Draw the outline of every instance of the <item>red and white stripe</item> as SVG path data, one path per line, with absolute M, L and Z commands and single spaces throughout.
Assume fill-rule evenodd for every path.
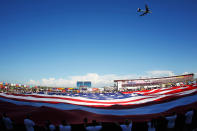
M 187 86 L 183 87 L 178 87 L 166 88 L 162 88 L 148 91 L 134 92 L 136 93 L 143 94 L 143 96 L 136 96 L 128 98 L 122 99 L 103 100 L 87 99 L 89 98 L 79 97 L 63 96 L 59 95 L 31 94 L 25 95 L 27 94 L 10 94 L 0 93 L 0 97 L 2 97 L 8 99 L 16 100 L 21 101 L 35 102 L 52 103 L 52 104 L 63 103 L 77 105 L 92 107 L 106 108 L 111 107 L 115 105 L 126 106 L 128 106 L 128 108 L 134 107 L 146 104 L 155 104 L 176 99 L 180 98 L 181 97 L 195 93 L 197 93 L 197 87 L 195 86 Z

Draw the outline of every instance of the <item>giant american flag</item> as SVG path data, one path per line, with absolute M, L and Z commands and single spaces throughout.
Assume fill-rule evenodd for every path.
M 141 118 L 150 118 L 157 114 L 168 112 L 171 110 L 184 108 L 192 105 L 197 103 L 197 85 L 187 85 L 183 86 L 178 86 L 166 88 L 161 88 L 157 89 L 140 91 L 116 93 L 77 93 L 73 94 L 65 93 L 58 94 L 54 93 L 42 94 L 32 94 L 34 93 L 24 94 L 0 93 L 0 101 L 11 103 L 18 106 L 44 107 L 48 107 L 53 109 L 57 109 L 60 111 L 67 111 L 74 112 L 81 111 L 86 112 L 92 115 L 93 114 L 98 117 L 98 116 L 102 116 L 102 120 L 106 119 L 110 120 L 109 116 L 110 117 L 123 118 L 129 118 L 129 116 L 133 116 Z M 141 117 L 145 115 L 147 117 Z

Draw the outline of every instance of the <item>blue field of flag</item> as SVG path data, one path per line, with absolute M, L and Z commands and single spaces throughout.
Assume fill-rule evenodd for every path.
M 90 99 L 101 100 L 106 100 L 119 99 L 123 99 L 136 96 L 141 96 L 141 94 L 134 93 L 128 94 L 123 94 L 119 92 L 115 93 L 54 93 L 50 92 L 50 93 L 47 94 L 50 95 L 60 95 L 65 96 L 78 97 L 82 97 Z M 40 92 L 37 94 L 45 94 L 41 92 Z

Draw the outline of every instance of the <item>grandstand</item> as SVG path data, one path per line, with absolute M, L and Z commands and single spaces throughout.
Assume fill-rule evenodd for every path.
M 179 83 L 178 84 L 188 83 L 187 82 L 194 80 L 194 74 L 192 73 L 190 74 L 180 75 L 167 77 L 153 78 L 137 79 L 118 80 L 114 80 L 114 84 L 116 88 L 120 91 L 129 90 L 129 89 L 134 90 L 150 88 L 165 87 L 169 85 L 175 84 Z

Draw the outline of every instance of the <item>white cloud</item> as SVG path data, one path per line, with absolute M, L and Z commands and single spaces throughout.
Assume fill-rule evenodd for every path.
M 114 74 L 100 75 L 99 75 L 95 73 L 88 73 L 88 74 L 81 76 L 71 76 L 67 78 L 69 79 L 58 78 L 60 79 L 50 78 L 44 78 L 39 81 L 31 80 L 27 83 L 29 84 L 36 85 L 50 86 L 63 87 L 75 87 L 77 81 L 91 81 L 93 86 L 94 87 L 98 87 L 109 86 L 113 85 L 113 81 L 117 79 L 132 79 L 138 77 L 135 75 L 125 75 L 119 76 Z
M 182 74 L 182 75 L 189 74 L 189 72 L 185 72 L 183 73 Z
M 31 80 L 27 83 L 29 84 L 38 85 L 61 87 L 76 87 L 76 82 L 79 81 L 91 81 L 93 87 L 97 87 L 110 86 L 114 84 L 113 80 L 124 79 L 132 79 L 143 78 L 160 77 L 167 76 L 171 76 L 176 75 L 172 72 L 174 71 L 164 70 L 156 70 L 152 71 L 147 71 L 145 75 L 138 75 L 134 74 L 126 75 L 118 75 L 112 74 L 100 75 L 96 73 L 88 73 L 85 75 L 74 76 L 70 76 L 67 78 L 58 78 L 60 79 L 52 78 L 44 78 L 40 80 Z M 194 74 L 197 76 L 197 73 Z M 185 71 L 184 73 L 186 73 Z
M 40 82 L 35 80 L 31 80 L 26 84 L 38 85 L 40 85 Z
M 151 78 L 151 76 L 154 77 L 167 76 L 171 76 L 176 75 L 172 72 L 174 71 L 164 70 L 156 70 L 152 71 L 147 71 L 147 73 Z
M 197 73 L 194 73 L 194 78 L 197 78 Z

